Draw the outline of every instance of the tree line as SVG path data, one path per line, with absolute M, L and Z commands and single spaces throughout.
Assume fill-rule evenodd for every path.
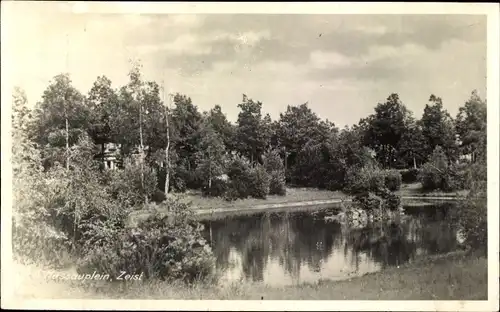
M 87 133 L 98 147 L 111 142 L 120 144 L 122 157 L 126 158 L 136 153 L 143 156 L 145 166 L 157 169 L 161 189 L 166 193 L 170 190 L 181 191 L 188 189 L 211 188 L 215 178 L 227 172 L 232 159 L 239 157 L 245 159 L 250 167 L 263 166 L 272 153 L 279 155 L 287 184 L 336 190 L 344 188 L 349 168 L 360 167 L 373 157 L 383 169 L 401 169 L 418 168 L 428 161 L 438 145 L 449 162 L 456 162 L 462 155 L 469 155 L 474 163 L 481 145 L 486 145 L 486 102 L 474 91 L 454 119 L 445 109 L 441 98 L 431 94 L 420 119 L 415 118 L 396 93 L 390 94 L 384 103 L 376 105 L 374 112 L 354 125 L 340 129 L 331 121 L 321 119 L 306 103 L 296 106 L 291 105 L 275 120 L 263 112 L 263 103 L 243 95 L 236 123 L 230 123 L 218 104 L 206 112 L 201 112 L 189 96 L 177 93 L 165 95 L 162 87 L 157 82 L 144 80 L 137 64 L 129 73 L 129 82 L 117 89 L 112 87 L 112 82 L 105 76 L 98 77 L 87 94 L 83 94 L 74 87 L 68 75 L 61 74 L 54 77 L 32 112 L 27 131 L 42 153 L 43 162 L 46 169 L 57 163 L 70 166 L 69 151 L 77 142 L 82 133 Z

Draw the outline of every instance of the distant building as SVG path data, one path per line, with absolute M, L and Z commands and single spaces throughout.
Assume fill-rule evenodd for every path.
M 103 148 L 99 154 L 95 155 L 95 159 L 102 161 L 103 167 L 105 169 L 109 169 L 113 170 L 119 168 L 123 166 L 123 161 L 121 155 L 121 145 L 114 143 L 104 143 Z
M 100 153 L 94 156 L 95 159 L 101 161 L 103 169 L 108 170 L 112 170 L 116 169 L 123 168 L 125 164 L 122 153 L 122 148 L 121 144 L 111 142 L 109 143 L 105 143 L 103 146 L 99 145 L 101 149 Z M 130 152 L 130 158 L 132 162 L 138 164 L 140 160 L 140 147 L 135 145 Z M 164 159 L 153 161 L 161 167 L 165 167 Z M 149 147 L 144 145 L 144 156 L 149 155 Z M 153 159 L 155 158 L 153 155 Z

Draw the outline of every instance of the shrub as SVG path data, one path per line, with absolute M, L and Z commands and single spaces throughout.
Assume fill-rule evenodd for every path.
M 153 194 L 151 198 L 151 202 L 152 201 L 156 203 L 160 203 L 166 200 L 166 195 L 163 191 L 159 190 L 156 190 Z
M 266 152 L 264 155 L 264 166 L 267 172 L 271 172 L 276 171 L 284 172 L 284 165 L 282 160 L 277 150 L 273 150 Z
M 198 174 L 193 170 L 189 170 L 184 163 L 180 163 L 175 166 L 174 173 L 175 177 L 173 183 L 179 191 L 184 191 L 187 189 L 198 189 L 202 187 L 203 183 Z
M 427 191 L 434 190 L 441 188 L 443 183 L 443 174 L 440 170 L 429 163 L 427 163 L 422 166 L 418 178 L 422 185 L 422 189 Z
M 384 187 L 385 185 L 385 174 L 379 169 L 375 166 L 365 166 L 361 168 L 352 167 L 348 170 L 346 182 L 346 191 L 352 194 L 362 193 L 367 192 L 374 192 Z
M 116 199 L 123 205 L 130 207 L 138 207 L 145 203 L 146 199 L 150 200 L 157 190 L 157 175 L 155 170 L 146 164 L 141 168 L 140 164 L 130 159 L 126 159 L 124 163 L 124 170 L 116 170 L 111 173 L 110 189 L 113 196 Z M 142 183 L 141 170 L 144 170 L 144 186 Z
M 419 174 L 419 179 L 422 184 L 422 188 L 425 190 L 435 190 L 439 189 L 443 191 L 452 191 L 464 188 L 466 183 L 466 172 L 465 167 L 453 164 L 449 164 L 445 154 L 441 148 L 437 146 L 430 158 L 428 162 L 423 165 Z
M 391 191 L 396 191 L 400 189 L 402 182 L 402 177 L 400 173 L 396 170 L 389 170 L 385 172 L 385 186 Z
M 418 180 L 419 170 L 414 168 L 410 169 L 406 169 L 398 171 L 401 173 L 402 183 L 410 184 L 413 183 L 418 182 Z
M 286 189 L 285 178 L 284 173 L 280 173 L 280 172 L 275 171 L 270 174 L 270 178 L 269 195 L 274 195 L 285 196 L 286 194 Z
M 128 207 L 121 204 L 113 197 L 109 187 L 104 184 L 113 179 L 110 173 L 101 175 L 98 170 L 98 164 L 93 160 L 92 153 L 93 144 L 88 137 L 82 137 L 76 145 L 70 149 L 70 171 L 60 166 L 51 167 L 43 173 L 35 170 L 31 170 L 31 175 L 36 175 L 36 182 L 25 179 L 32 191 L 23 195 L 29 194 L 30 206 L 26 200 L 15 199 L 15 214 L 13 233 L 14 251 L 24 252 L 35 260 L 48 260 L 54 264 L 63 264 L 58 263 L 64 253 L 76 255 L 80 253 L 86 238 L 85 233 L 87 224 L 98 221 L 117 220 L 123 221 L 128 212 Z M 21 191 L 16 183 L 16 191 Z
M 486 192 L 474 192 L 474 194 L 470 195 L 465 201 L 461 203 L 459 215 L 460 216 L 459 221 L 465 235 L 467 244 L 475 248 L 487 246 L 487 229 L 488 225 L 487 218 L 487 199 Z
M 379 196 L 371 192 L 365 192 L 357 194 L 354 198 L 353 202 L 359 205 L 363 210 L 370 211 L 378 209 L 381 209 L 383 204 L 383 199 Z
M 367 211 L 380 210 L 385 210 L 387 209 L 392 211 L 397 210 L 400 206 L 400 197 L 394 194 L 387 186 L 391 186 L 393 190 L 396 186 L 401 184 L 401 176 L 396 172 L 398 174 L 391 174 L 389 179 L 387 180 L 388 173 L 381 170 L 376 165 L 368 165 L 361 168 L 351 168 L 348 173 L 347 180 L 348 192 L 354 196 L 353 202 L 359 205 L 362 209 Z
M 485 161 L 481 161 L 473 164 L 466 175 L 466 184 L 470 190 L 465 201 L 463 201 L 459 207 L 459 221 L 465 235 L 467 243 L 471 246 L 477 248 L 486 248 L 487 244 L 487 169 Z
M 240 198 L 242 199 L 246 198 L 251 195 L 250 187 L 252 178 L 250 173 L 251 169 L 249 162 L 245 158 L 241 157 L 236 157 L 229 163 L 228 173 L 227 173 L 230 181 L 229 184 L 229 188 L 225 197 L 229 200 Z
M 286 185 L 285 172 L 283 162 L 277 150 L 271 150 L 264 155 L 265 160 L 264 162 L 264 166 L 270 177 L 269 195 L 278 195 L 282 196 L 286 195 Z
M 430 163 L 425 163 L 422 167 L 421 171 L 419 175 L 419 179 L 422 184 L 422 188 L 429 191 L 436 190 L 441 190 L 446 192 L 458 190 L 466 188 L 467 170 L 461 170 L 454 165 L 450 165 L 443 168 L 437 168 L 434 164 Z
M 256 167 L 251 168 L 250 173 L 250 183 L 249 188 L 250 196 L 261 199 L 265 199 L 269 193 L 270 189 L 270 177 L 263 166 L 259 165 L 254 166 Z
M 229 186 L 228 182 L 222 179 L 213 179 L 212 182 L 211 187 L 206 186 L 202 188 L 202 192 L 204 196 L 211 196 L 218 197 L 223 196 L 227 193 Z
M 394 211 L 398 209 L 400 206 L 401 202 L 401 198 L 395 194 L 387 188 L 382 188 L 375 193 L 383 199 L 383 207 L 390 210 L 390 211 Z
M 202 226 L 198 223 L 189 220 L 190 211 L 186 205 L 173 200 L 168 200 L 169 209 L 173 212 L 164 216 L 158 213 L 153 214 L 134 228 L 125 229 L 109 224 L 105 227 L 101 224 L 99 228 L 108 228 L 106 234 L 91 242 L 85 256 L 78 263 L 78 273 L 83 274 L 95 271 L 107 272 L 112 276 L 118 276 L 123 270 L 132 274 L 139 274 L 144 273 L 144 278 L 159 278 L 163 280 L 178 279 L 188 281 L 207 276 L 211 273 L 215 263 L 211 249 L 203 238 L 202 233 Z

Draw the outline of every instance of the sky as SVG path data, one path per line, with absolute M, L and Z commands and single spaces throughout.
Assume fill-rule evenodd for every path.
M 486 98 L 486 46 L 487 28 L 485 15 L 428 15 L 388 14 L 384 15 L 308 14 L 147 14 L 95 13 L 88 4 L 85 10 L 55 3 L 21 3 L 9 12 L 8 36 L 2 38 L 7 44 L 13 70 L 9 77 L 12 84 L 22 87 L 27 92 L 29 104 L 35 105 L 52 77 L 63 72 L 69 72 L 74 86 L 85 95 L 99 75 L 106 75 L 116 88 L 126 83 L 131 59 L 140 60 L 145 79 L 163 83 L 168 92 L 178 92 L 188 95 L 201 110 L 206 111 L 218 103 L 231 121 L 236 121 L 242 94 L 263 103 L 263 111 L 275 119 L 290 105 L 299 105 L 305 102 L 322 118 L 331 120 L 338 126 L 351 125 L 372 113 L 375 106 L 393 93 L 398 93 L 402 101 L 419 118 L 431 94 L 441 97 L 445 107 L 453 117 L 469 97 L 473 89 L 477 89 L 481 97 Z

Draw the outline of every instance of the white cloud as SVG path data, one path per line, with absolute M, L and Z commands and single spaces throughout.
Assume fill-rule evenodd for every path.
M 410 43 L 409 43 L 399 47 L 383 45 L 375 45 L 370 47 L 368 53 L 360 58 L 363 62 L 370 62 L 382 60 L 394 61 L 403 60 L 407 58 L 412 58 L 417 57 L 424 54 L 427 50 L 420 46 Z
M 351 60 L 347 57 L 341 54 L 334 52 L 328 52 L 316 50 L 310 53 L 310 63 L 313 68 L 317 68 L 321 69 L 327 67 L 343 66 L 347 66 L 351 64 Z
M 146 54 L 161 51 L 163 51 L 175 54 L 185 54 L 198 55 L 209 54 L 212 50 L 210 46 L 206 45 L 206 41 L 202 40 L 198 35 L 187 33 L 179 36 L 173 41 L 156 44 L 139 45 L 131 48 L 142 54 Z
M 387 33 L 388 30 L 387 27 L 386 27 L 382 25 L 374 25 L 370 26 L 358 25 L 354 27 L 354 31 L 355 30 L 370 34 L 374 34 L 381 35 Z

